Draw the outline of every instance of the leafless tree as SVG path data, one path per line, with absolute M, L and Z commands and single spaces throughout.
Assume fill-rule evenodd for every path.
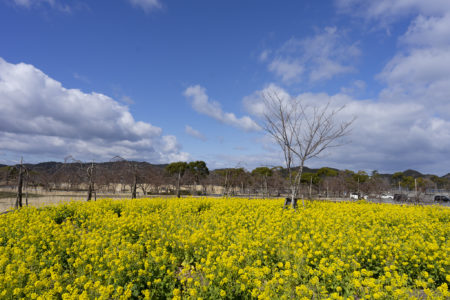
M 72 186 L 73 181 L 77 181 L 78 179 L 82 180 L 83 177 L 88 179 L 87 180 L 88 189 L 87 194 L 87 201 L 91 201 L 93 196 L 95 201 L 97 197 L 95 186 L 95 179 L 97 167 L 93 160 L 90 164 L 86 164 L 80 161 L 70 155 L 65 158 L 63 168 L 61 168 L 63 174 L 67 172 L 67 170 L 72 170 L 69 179 L 69 186 Z
M 270 181 L 268 182 L 270 190 L 271 190 L 273 194 L 277 197 L 279 197 L 285 189 L 286 183 L 286 181 L 283 175 L 283 168 L 280 166 L 276 166 L 278 167 L 274 167 L 271 169 L 273 174 Z
M 127 175 L 128 179 L 131 179 L 130 185 L 131 189 L 131 198 L 134 199 L 137 197 L 137 190 L 138 180 L 140 176 L 139 171 L 138 165 L 137 163 L 133 161 L 129 161 L 125 159 L 120 156 L 116 156 L 110 160 L 113 162 L 119 162 L 125 165 L 126 167 L 125 174 Z
M 282 98 L 274 91 L 270 91 L 263 95 L 265 107 L 264 117 L 262 126 L 267 133 L 278 143 L 283 153 L 289 180 L 292 207 L 295 208 L 297 198 L 299 193 L 300 181 L 304 165 L 307 160 L 318 156 L 327 148 L 339 146 L 339 140 L 348 134 L 351 125 L 355 119 L 347 121 L 341 122 L 337 120 L 337 116 L 344 109 L 344 105 L 334 110 L 329 103 L 323 106 L 307 106 L 299 99 L 290 97 L 288 98 Z M 298 170 L 294 175 L 293 168 L 298 165 Z
M 23 159 L 21 158 L 20 164 L 15 167 L 18 169 L 18 179 L 17 194 L 15 206 L 16 209 L 23 206 L 23 193 L 24 177 L 28 177 L 28 171 L 26 167 L 25 167 L 23 163 Z M 26 195 L 26 203 L 28 206 L 28 192 Z M 25 184 L 26 186 L 26 181 Z
M 94 179 L 95 181 L 95 175 L 96 167 L 93 161 L 89 167 L 88 165 L 86 172 L 87 172 L 88 182 L 88 192 L 87 201 L 90 201 L 92 198 L 93 193 L 95 198 L 95 201 L 97 197 L 95 189 L 95 184 Z

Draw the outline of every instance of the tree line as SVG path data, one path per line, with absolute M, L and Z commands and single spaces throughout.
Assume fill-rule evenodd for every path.
M 71 159 L 61 163 L 20 164 L 12 166 L 4 166 L 0 168 L 0 184 L 20 192 L 18 197 L 22 197 L 22 189 L 29 191 L 73 191 L 86 193 L 86 200 L 97 199 L 97 194 L 108 195 L 128 193 L 131 198 L 144 197 L 150 195 L 209 195 L 273 197 L 289 196 L 292 178 L 300 176 L 299 195 L 303 198 L 318 198 L 347 197 L 351 193 L 377 196 L 392 189 L 411 190 L 417 189 L 422 193 L 429 189 L 450 189 L 450 178 L 433 175 L 411 174 L 407 171 L 391 174 L 379 174 L 376 170 L 368 174 L 364 171 L 339 170 L 326 167 L 315 169 L 304 168 L 299 176 L 299 167 L 292 167 L 290 171 L 282 167 L 260 167 L 250 170 L 241 167 L 210 170 L 204 161 L 176 162 L 165 165 L 154 165 L 144 162 L 128 161 L 118 157 L 111 161 L 100 163 L 93 162 L 85 163 Z M 22 199 L 18 199 L 17 207 L 22 205 Z

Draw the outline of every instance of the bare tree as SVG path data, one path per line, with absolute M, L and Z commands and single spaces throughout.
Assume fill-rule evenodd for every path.
M 28 171 L 26 167 L 25 167 L 23 163 L 23 159 L 21 158 L 20 164 L 15 167 L 18 169 L 18 179 L 17 194 L 15 206 L 16 209 L 23 206 L 23 189 L 24 175 L 28 177 Z M 26 195 L 26 203 L 28 206 L 28 192 Z
M 273 175 L 273 171 L 270 168 L 266 167 L 257 167 L 250 173 L 254 176 L 258 178 L 261 184 L 261 192 L 263 196 L 264 197 L 268 197 L 268 177 L 270 177 Z
M 92 198 L 92 196 L 94 193 L 95 201 L 97 197 L 95 189 L 95 173 L 96 167 L 93 161 L 92 161 L 91 165 L 87 167 L 87 171 L 86 169 L 88 180 L 88 192 L 87 201 L 90 201 Z
M 125 172 L 127 176 L 132 181 L 129 181 L 131 192 L 131 198 L 134 199 L 137 197 L 137 192 L 138 180 L 142 177 L 139 171 L 139 166 L 137 162 L 133 161 L 129 161 L 125 159 L 120 156 L 116 156 L 111 159 L 111 162 L 119 162 L 125 166 L 126 166 L 126 168 Z
M 63 167 L 61 170 L 67 169 L 66 172 L 68 171 L 72 173 L 69 179 L 71 184 L 73 180 L 77 180 L 77 176 L 81 180 L 84 176 L 84 171 L 86 172 L 85 175 L 87 179 L 88 190 L 87 193 L 87 201 L 92 200 L 93 195 L 96 201 L 97 195 L 95 188 L 95 179 L 97 166 L 95 165 L 93 160 L 90 164 L 86 164 L 80 161 L 70 155 L 65 158 Z M 72 184 L 68 185 L 72 187 Z
M 324 106 L 308 106 L 302 103 L 301 99 L 293 98 L 281 98 L 275 91 L 271 91 L 263 95 L 265 107 L 264 120 L 262 126 L 267 133 L 274 138 L 282 150 L 287 169 L 290 188 L 291 200 L 292 207 L 295 208 L 300 186 L 300 182 L 304 165 L 307 160 L 318 156 L 327 148 L 339 146 L 338 141 L 349 133 L 350 125 L 353 123 L 354 119 L 344 122 L 339 122 L 336 118 L 339 113 L 344 109 L 344 105 L 334 110 L 329 103 Z M 298 171 L 294 173 L 293 168 L 298 165 Z

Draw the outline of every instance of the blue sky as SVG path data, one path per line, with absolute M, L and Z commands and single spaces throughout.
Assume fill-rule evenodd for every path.
M 0 108 L 3 115 L 0 121 L 0 163 L 12 163 L 23 157 L 26 161 L 63 160 L 68 154 L 82 160 L 106 161 L 116 155 L 158 164 L 179 160 L 205 160 L 211 168 L 240 166 L 250 169 L 262 165 L 274 166 L 283 164 L 279 150 L 259 127 L 261 119 L 257 108 L 263 91 L 269 90 L 316 105 L 347 105 L 342 114 L 343 120 L 357 117 L 347 144 L 306 163 L 314 167 L 327 166 L 357 170 L 390 172 L 412 168 L 425 172 L 444 174 L 450 172 L 450 4 L 445 0 L 422 1 L 416 0 L 388 1 L 337 0 L 333 1 L 205 1 L 131 0 L 101 1 L 25 0 L 0 0 Z

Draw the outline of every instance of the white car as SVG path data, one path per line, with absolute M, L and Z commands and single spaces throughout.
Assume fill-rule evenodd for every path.
M 359 199 L 363 199 L 367 200 L 368 198 L 368 196 L 367 195 L 361 196 L 357 193 L 351 193 L 350 195 L 350 199 L 359 200 Z
M 350 199 L 353 199 L 358 200 L 359 199 L 359 195 L 355 193 L 351 193 L 350 195 Z
M 381 199 L 389 200 L 393 200 L 395 198 L 391 195 L 387 195 L 383 194 L 382 196 L 381 194 Z

